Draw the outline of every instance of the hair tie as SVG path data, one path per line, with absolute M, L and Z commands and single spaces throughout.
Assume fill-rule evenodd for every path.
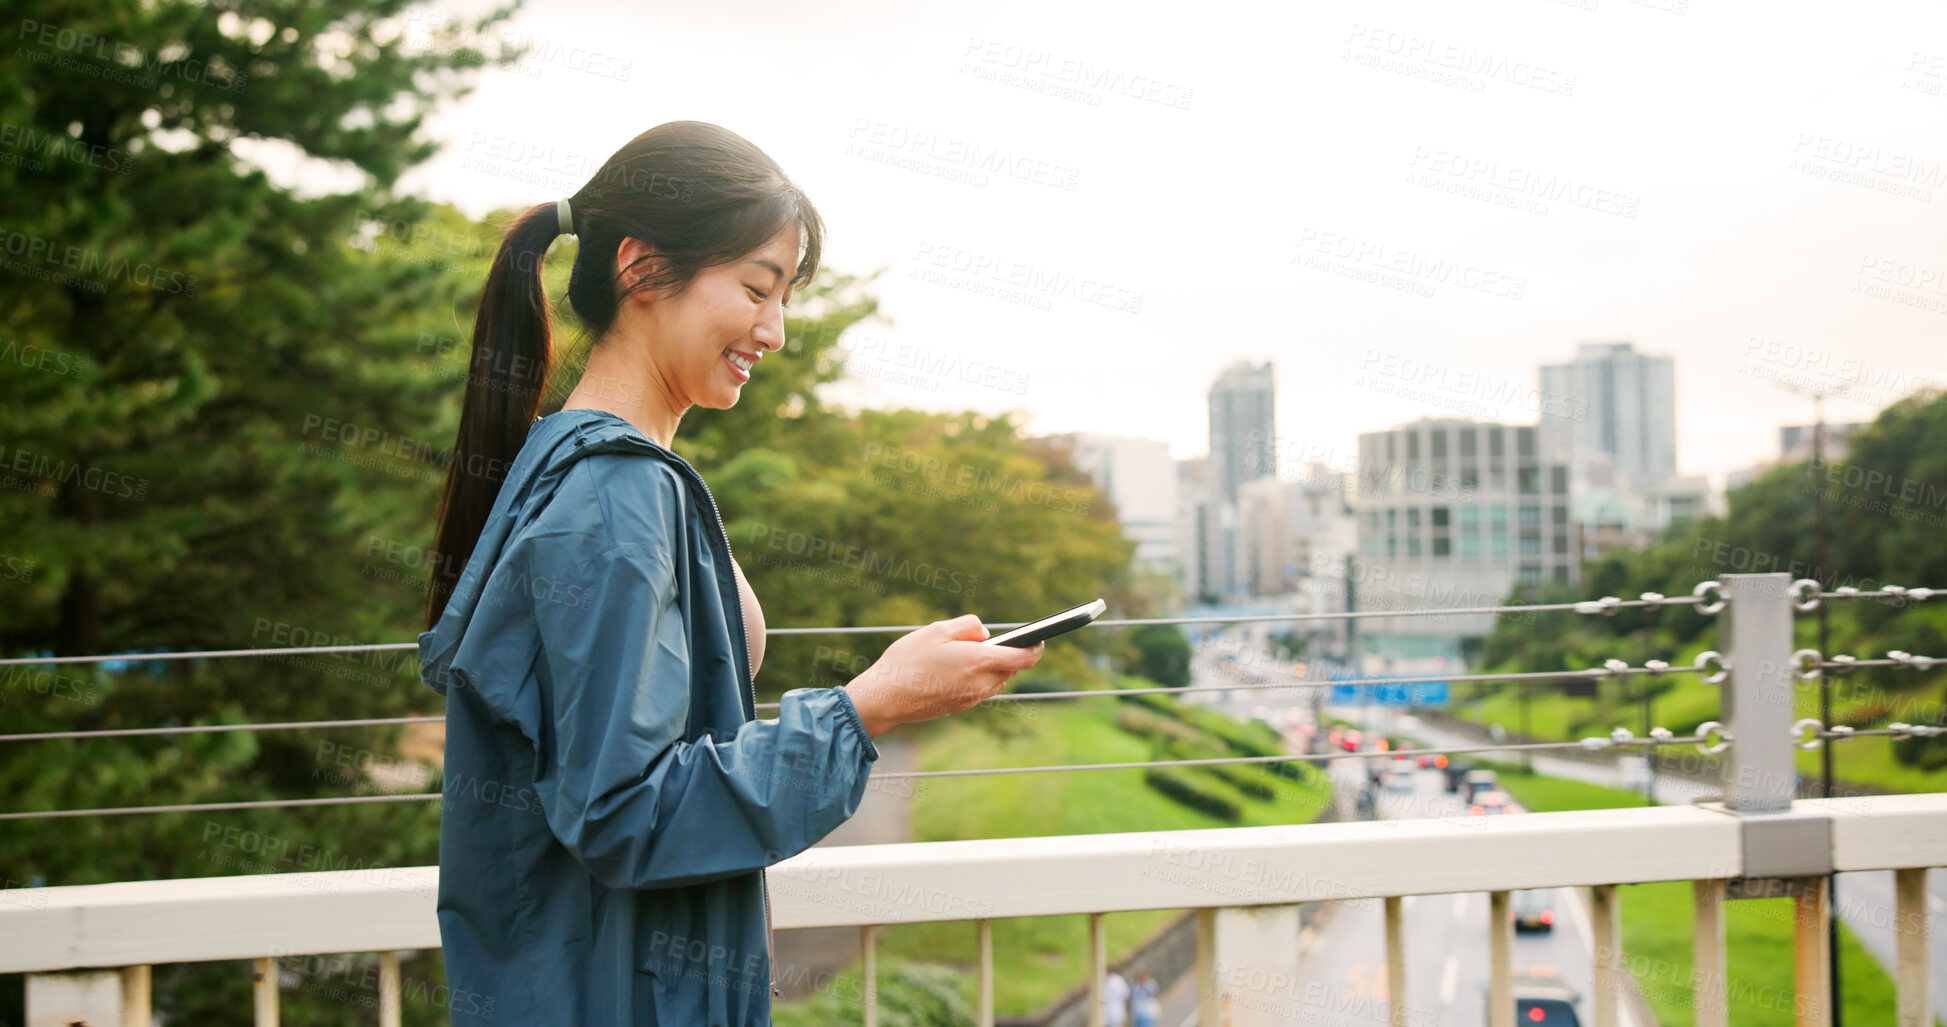
M 569 201 L 564 197 L 556 203 L 558 220 L 559 234 L 575 235 Z

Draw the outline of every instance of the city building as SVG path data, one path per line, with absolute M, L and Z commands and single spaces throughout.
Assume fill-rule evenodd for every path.
M 1352 507 L 1357 518 L 1358 553 L 1349 582 L 1359 610 L 1497 606 L 1518 586 L 1579 583 L 1580 535 L 1570 515 L 1569 466 L 1537 427 L 1453 418 L 1424 418 L 1394 429 L 1360 434 L 1357 485 Z M 1371 619 L 1358 627 L 1368 672 L 1462 667 L 1474 643 L 1493 628 L 1493 614 Z
M 1573 361 L 1540 365 L 1540 428 L 1574 466 L 1605 456 L 1613 469 L 1616 486 L 1627 493 L 1650 488 L 1677 473 L 1674 370 L 1674 358 L 1636 352 L 1630 341 L 1580 343 Z
M 1214 601 L 1215 591 L 1210 550 L 1212 505 L 1208 498 L 1209 488 L 1208 475 L 1210 462 L 1207 457 L 1176 460 L 1177 486 L 1177 549 L 1182 592 L 1190 603 L 1206 603 Z
M 1629 341 L 1580 343 L 1571 362 L 1539 366 L 1541 444 L 1568 462 L 1573 520 L 1584 528 L 1579 553 L 1587 559 L 1617 545 L 1642 545 L 1660 536 L 1671 524 L 1709 512 L 1717 501 L 1706 477 L 1677 474 L 1674 362 L 1672 357 L 1639 353 Z
M 1211 485 L 1213 499 L 1236 504 L 1244 482 L 1278 474 L 1275 453 L 1275 389 L 1272 363 L 1255 364 L 1240 361 L 1224 369 L 1209 389 L 1209 452 L 1212 463 Z
M 1262 539 L 1254 540 L 1246 523 L 1245 486 L 1255 480 L 1276 478 L 1273 364 L 1239 361 L 1226 367 L 1208 389 L 1209 452 L 1206 458 L 1178 463 L 1177 535 L 1183 592 L 1194 603 L 1217 604 L 1257 593 L 1276 574 L 1272 568 L 1253 566 L 1262 560 L 1273 560 Z M 1268 500 L 1260 487 L 1250 502 L 1261 512 Z
M 1358 522 L 1352 503 L 1352 475 L 1322 463 L 1309 463 L 1300 479 L 1293 483 L 1292 536 L 1295 541 L 1294 559 L 1300 570 L 1296 585 L 1299 612 L 1314 613 L 1342 612 L 1349 609 L 1348 577 L 1356 571 L 1355 556 L 1358 544 Z M 1340 618 L 1302 623 L 1295 630 L 1304 639 L 1307 659 L 1323 673 L 1330 669 L 1344 669 L 1350 661 L 1349 647 L 1353 636 L 1348 620 Z
M 1178 493 L 1178 468 L 1165 441 L 1084 433 L 1069 433 L 1052 437 L 1069 445 L 1074 465 L 1089 475 L 1098 492 L 1112 502 L 1126 536 L 1137 542 L 1133 562 L 1138 566 L 1175 573 L 1179 570 Z

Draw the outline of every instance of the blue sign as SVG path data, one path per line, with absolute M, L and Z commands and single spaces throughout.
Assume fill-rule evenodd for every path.
M 1425 706 L 1446 704 L 1449 700 L 1449 682 L 1406 681 L 1397 683 L 1380 681 L 1372 684 L 1336 684 L 1332 686 L 1330 701 L 1333 705 L 1361 705 L 1368 702 L 1389 706 Z

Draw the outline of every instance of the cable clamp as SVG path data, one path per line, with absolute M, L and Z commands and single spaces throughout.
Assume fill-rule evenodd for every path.
M 1801 611 L 1811 611 L 1817 609 L 1820 604 L 1820 584 L 1816 579 L 1802 578 L 1792 582 L 1788 589 L 1794 607 Z
M 1697 748 L 1700 753 L 1707 755 L 1716 755 L 1726 750 L 1733 740 L 1733 735 L 1717 721 L 1706 721 L 1696 727 Z M 1707 743 L 1708 738 L 1714 731 L 1721 739 L 1715 743 Z

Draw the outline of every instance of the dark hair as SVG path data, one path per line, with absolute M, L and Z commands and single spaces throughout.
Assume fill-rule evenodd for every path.
M 749 141 L 717 125 L 678 120 L 649 129 L 619 149 L 568 202 L 579 244 L 566 295 L 575 315 L 598 345 L 612 326 L 622 298 L 613 264 L 622 239 L 635 238 L 653 246 L 662 259 L 628 288 L 641 292 L 665 288 L 680 296 L 703 269 L 738 260 L 795 223 L 805 246 L 792 280 L 801 289 L 816 276 L 825 228 L 814 206 L 774 161 Z M 438 621 L 474 549 L 507 472 L 526 439 L 546 389 L 553 358 L 550 320 L 541 277 L 542 257 L 560 231 L 555 202 L 528 209 L 505 232 L 480 297 L 461 419 L 439 506 L 427 606 L 427 629 Z

